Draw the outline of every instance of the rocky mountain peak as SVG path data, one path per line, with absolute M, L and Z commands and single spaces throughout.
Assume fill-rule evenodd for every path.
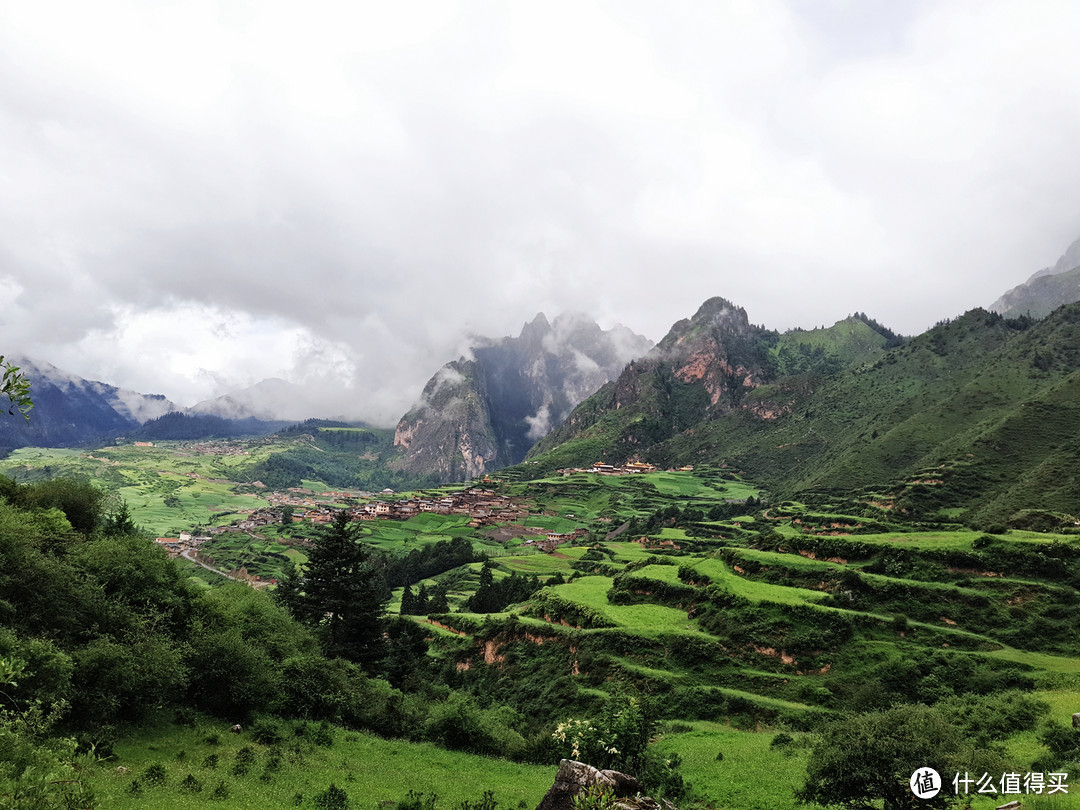
M 620 326 L 606 331 L 586 316 L 572 313 L 559 315 L 551 322 L 541 312 L 514 337 L 480 340 L 472 348 L 472 359 L 450 362 L 430 379 L 419 402 L 399 421 L 394 442 L 402 454 L 396 464 L 400 469 L 421 474 L 434 473 L 447 480 L 458 480 L 522 460 L 529 448 L 564 418 L 583 399 L 617 376 L 627 361 L 650 350 L 651 342 Z

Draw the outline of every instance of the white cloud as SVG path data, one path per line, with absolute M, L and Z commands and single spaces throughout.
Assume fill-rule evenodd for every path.
M 862 309 L 897 330 L 914 332 L 995 297 L 1053 259 L 1077 236 L 1080 223 L 1080 52 L 1073 46 L 1080 12 L 1073 4 L 962 0 L 925 4 L 838 0 L 652 4 L 600 2 L 525 4 L 283 2 L 0 2 L 0 211 L 0 328 L 19 350 L 87 375 L 185 402 L 274 375 L 313 386 L 340 382 L 355 413 L 391 424 L 416 397 L 432 371 L 459 354 L 468 334 L 513 334 L 535 314 L 580 310 L 658 338 L 710 296 L 722 295 L 745 307 L 755 324 L 810 327 Z

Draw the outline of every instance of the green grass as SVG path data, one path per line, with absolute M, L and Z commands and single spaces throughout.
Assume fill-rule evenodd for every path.
M 788 587 L 750 580 L 740 576 L 729 568 L 722 560 L 711 558 L 695 561 L 685 561 L 697 570 L 709 576 L 713 583 L 729 589 L 734 593 L 754 602 L 768 601 L 792 605 L 817 603 L 829 594 L 807 589 Z
M 1051 708 L 1051 718 L 1066 725 L 1071 727 L 1073 714 L 1080 711 L 1080 689 L 1053 689 L 1036 691 L 1033 695 L 1049 704 Z
M 550 575 L 560 572 L 566 575 L 572 572 L 568 560 L 541 553 L 535 553 L 520 556 L 498 557 L 499 566 L 505 566 L 515 571 L 543 576 Z
M 585 528 L 585 523 L 578 520 L 571 520 L 566 518 L 555 516 L 535 515 L 519 521 L 520 525 L 524 526 L 541 528 L 548 532 L 569 533 L 579 528 Z
M 656 746 L 663 755 L 679 754 L 683 762 L 682 771 L 686 780 L 691 783 L 695 796 L 707 801 L 717 810 L 794 810 L 813 806 L 795 804 L 794 793 L 802 784 L 808 750 L 800 746 L 788 755 L 769 747 L 774 734 L 739 731 L 717 723 L 694 722 L 694 731 L 665 736 Z M 723 754 L 723 760 L 717 760 L 718 752 Z
M 783 553 L 762 551 L 754 549 L 740 549 L 735 552 L 738 557 L 754 560 L 765 565 L 772 563 L 791 568 L 811 569 L 815 570 L 830 569 L 843 569 L 843 564 L 831 562 L 825 560 L 811 559 L 795 553 Z
M 600 576 L 585 576 L 563 585 L 553 586 L 553 590 L 560 596 L 596 610 L 618 626 L 649 637 L 667 633 L 707 636 L 704 632 L 698 629 L 696 621 L 688 619 L 685 611 L 654 604 L 620 605 L 610 605 L 606 595 L 612 584 L 611 578 Z
M 671 565 L 649 565 L 633 571 L 629 573 L 629 577 L 641 577 L 671 583 L 677 583 L 681 581 L 678 578 L 678 567 Z
M 514 808 L 520 801 L 534 807 L 552 783 L 555 767 L 530 765 L 448 751 L 430 744 L 384 739 L 368 734 L 335 730 L 332 747 L 313 746 L 291 737 L 279 746 L 282 766 L 264 782 L 262 778 L 271 750 L 252 741 L 248 734 L 234 735 L 223 722 L 191 729 L 172 726 L 149 730 L 120 740 L 115 747 L 116 756 L 95 775 L 94 786 L 104 808 L 162 810 L 177 808 L 283 808 L 295 806 L 294 796 L 303 795 L 303 806 L 310 807 L 313 797 L 333 783 L 347 792 L 354 808 L 375 808 L 382 802 L 402 800 L 410 789 L 440 796 L 439 808 L 451 808 L 464 801 L 476 801 L 490 788 L 502 807 Z M 166 783 L 160 786 L 144 785 L 139 797 L 127 792 L 131 782 L 155 762 L 166 767 Z M 231 773 L 238 749 L 249 744 L 255 751 L 255 761 L 246 775 L 236 776 Z M 205 785 L 199 794 L 185 793 L 178 785 L 189 773 Z M 226 783 L 228 797 L 217 801 L 209 795 L 220 781 Z M 217 754 L 220 764 L 214 769 L 202 766 L 207 756 Z M 214 733 L 220 744 L 208 745 L 205 738 Z

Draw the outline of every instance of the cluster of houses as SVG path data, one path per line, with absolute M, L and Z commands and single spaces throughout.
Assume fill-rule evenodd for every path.
M 180 556 L 187 551 L 192 551 L 197 552 L 201 545 L 212 538 L 208 535 L 193 535 L 189 532 L 181 532 L 178 538 L 172 538 L 160 537 L 156 538 L 156 543 L 166 550 L 170 557 L 176 557 Z
M 588 473 L 604 475 L 617 475 L 615 476 L 649 473 L 654 472 L 658 469 L 655 465 L 638 461 L 627 462 L 620 465 L 615 465 L 600 461 L 587 468 L 565 468 L 555 471 L 565 476 L 577 473 Z M 695 468 L 691 465 L 668 469 L 669 472 L 679 471 L 688 472 Z
M 569 533 L 562 533 L 550 531 L 545 533 L 545 536 L 540 539 L 531 538 L 525 541 L 523 545 L 537 548 L 546 553 L 552 553 L 562 544 L 588 535 L 588 529 L 579 528 Z M 544 532 L 543 528 L 525 527 L 525 532 Z
M 331 523 L 343 507 L 352 519 L 361 521 L 388 519 L 403 521 L 422 513 L 446 515 L 463 515 L 470 518 L 468 525 L 474 528 L 522 520 L 530 515 L 529 509 L 521 501 L 483 488 L 473 488 L 432 498 L 415 497 L 396 499 L 380 498 L 369 493 L 331 492 L 316 493 L 299 488 L 267 494 L 266 498 L 272 506 L 240 511 L 243 517 L 226 526 L 210 527 L 206 537 L 192 538 L 190 533 L 181 533 L 180 538 L 158 538 L 158 542 L 177 555 L 216 535 L 233 532 L 257 533 L 261 528 L 284 522 L 287 508 L 291 509 L 291 521 L 306 521 L 317 525 Z M 356 504 L 360 497 L 369 498 L 365 503 Z M 544 529 L 536 529 L 536 533 L 543 533 Z M 383 495 L 393 493 L 388 489 Z
M 382 518 L 400 520 L 405 520 L 422 513 L 431 513 L 445 515 L 463 515 L 471 518 L 468 525 L 475 528 L 500 523 L 512 522 L 529 516 L 529 511 L 525 506 L 511 498 L 480 487 L 474 487 L 435 498 L 415 497 L 397 500 L 374 500 L 349 510 L 353 517 L 359 520 L 372 520 Z

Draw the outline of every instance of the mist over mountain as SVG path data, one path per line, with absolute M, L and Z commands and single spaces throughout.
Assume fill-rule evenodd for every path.
M 622 460 L 638 456 L 658 444 L 697 425 L 745 408 L 770 408 L 755 401 L 751 392 L 779 377 L 805 374 L 828 375 L 877 355 L 899 337 L 864 315 L 852 316 L 827 329 L 792 330 L 784 334 L 751 324 L 744 309 L 723 298 L 715 297 L 705 301 L 692 317 L 678 321 L 652 351 L 627 365 L 619 377 L 583 402 L 573 413 L 530 452 L 530 457 L 551 453 L 570 464 L 585 464 L 604 459 Z
M 335 416 L 333 403 L 341 398 L 341 390 L 335 391 L 330 397 L 323 388 L 297 384 L 278 378 L 268 378 L 255 384 L 212 399 L 204 400 L 187 409 L 187 413 L 195 415 L 210 415 L 233 420 L 255 419 L 262 421 L 300 421 L 310 418 L 329 418 Z
M 30 391 L 34 404 L 29 423 L 19 417 L 0 420 L 0 449 L 10 449 L 23 446 L 64 446 L 108 438 L 132 430 L 144 422 L 176 409 L 174 404 L 161 395 L 148 395 L 118 388 L 102 382 L 87 380 L 68 373 L 48 363 L 14 356 L 11 362 L 19 367 L 31 384 Z
M 990 306 L 990 310 L 1008 317 L 1026 315 L 1041 319 L 1060 306 L 1080 301 L 1080 239 L 1076 239 L 1053 266 L 1041 269 L 1029 277 L 1027 281 L 1007 291 Z
M 576 404 L 618 374 L 628 360 L 649 350 L 651 342 L 620 325 L 606 331 L 583 315 L 561 315 L 550 322 L 540 313 L 516 336 L 498 340 L 482 339 L 467 356 L 446 364 L 429 380 L 418 403 L 398 422 L 394 441 L 401 455 L 395 466 L 404 471 L 435 474 L 447 480 L 470 477 L 521 461 L 531 446 L 568 415 Z

